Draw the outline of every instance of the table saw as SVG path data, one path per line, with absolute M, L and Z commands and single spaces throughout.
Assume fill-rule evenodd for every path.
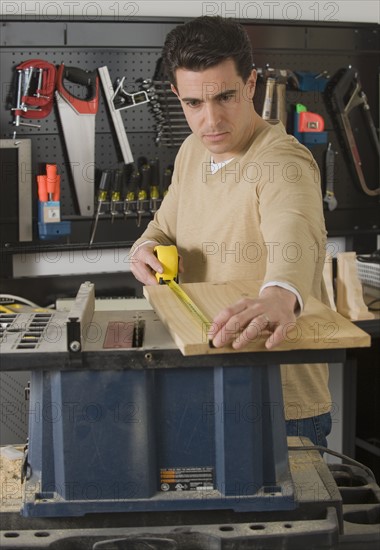
M 318 451 L 298 449 L 311 443 L 306 439 L 296 439 L 297 449 L 288 452 L 279 365 L 283 363 L 326 362 L 344 362 L 346 347 L 367 346 L 370 340 L 368 334 L 336 316 L 340 332 L 336 340 L 308 338 L 309 315 L 319 314 L 312 304 L 298 324 L 305 337 L 301 345 L 292 336 L 275 352 L 265 352 L 262 339 L 252 342 L 245 352 L 210 348 L 201 329 L 196 337 L 201 339 L 194 348 L 185 341 L 193 331 L 176 332 L 179 312 L 171 307 L 168 315 L 161 315 L 159 299 L 150 297 L 156 308 L 99 311 L 95 307 L 95 289 L 92 283 L 83 283 L 69 311 L 28 311 L 0 315 L 2 370 L 30 370 L 29 434 L 24 463 L 24 497 L 19 518 L 7 517 L 0 540 L 2 548 L 27 548 L 25 541 L 31 529 L 48 529 L 50 539 L 37 542 L 44 548 L 68 535 L 73 541 L 86 526 L 82 548 L 141 548 L 127 545 L 135 538 L 143 540 L 136 530 L 138 522 L 155 526 L 144 530 L 146 538 L 157 539 L 150 548 L 214 548 L 211 536 L 198 524 L 226 522 L 225 528 L 219 527 L 219 548 L 251 548 L 239 542 L 256 540 L 268 526 L 266 543 L 282 545 L 264 548 L 337 548 L 345 540 L 344 496 L 335 479 L 342 477 L 370 488 L 372 501 L 380 503 L 379 491 L 375 481 L 359 469 L 327 467 Z M 184 542 L 178 524 L 197 535 Z M 107 540 L 119 537 L 127 542 L 107 547 Z M 234 292 L 245 292 L 243 283 L 234 285 Z M 169 532 L 172 546 L 163 546 Z M 371 531 L 366 541 L 378 541 Z M 310 538 L 320 545 L 314 547 L 306 541 Z M 226 288 L 220 285 L 218 292 L 226 295 Z M 19 535 L 9 536 L 9 528 Z M 187 284 L 189 293 L 195 288 Z

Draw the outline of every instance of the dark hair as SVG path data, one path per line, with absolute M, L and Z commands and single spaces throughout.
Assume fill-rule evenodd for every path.
M 169 80 L 176 86 L 175 71 L 179 68 L 198 71 L 214 66 L 228 58 L 232 58 L 235 62 L 237 73 L 246 82 L 252 70 L 253 63 L 251 42 L 243 26 L 235 20 L 218 16 L 202 16 L 178 26 L 167 34 L 162 54 L 163 62 Z

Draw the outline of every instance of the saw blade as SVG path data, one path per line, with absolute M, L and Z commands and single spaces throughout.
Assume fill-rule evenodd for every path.
M 95 169 L 95 114 L 84 114 L 78 113 L 70 103 L 56 90 L 56 99 L 70 164 L 75 189 L 79 207 L 80 214 L 84 216 L 92 216 L 94 213 L 94 191 Z

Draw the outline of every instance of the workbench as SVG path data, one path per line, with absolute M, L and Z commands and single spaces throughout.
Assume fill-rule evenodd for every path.
M 346 348 L 288 349 L 271 353 L 260 351 L 233 353 L 215 350 L 203 355 L 183 355 L 155 311 L 97 312 L 93 310 L 94 288 L 87 282 L 81 288 L 70 312 L 41 313 L 9 320 L 7 337 L 2 344 L 2 370 L 31 370 L 29 439 L 25 461 L 24 497 L 21 513 L 7 512 L 2 514 L 1 548 L 138 548 L 148 544 L 153 548 L 251 548 L 254 541 L 265 541 L 266 548 L 341 548 L 366 541 L 366 548 L 375 548 L 379 541 L 377 525 L 370 521 L 380 502 L 379 488 L 366 472 L 350 466 L 327 467 L 318 451 L 297 449 L 310 444 L 308 440 L 286 439 L 279 364 L 313 362 L 345 363 Z M 177 487 L 179 478 L 186 474 L 199 490 Z M 122 330 L 109 348 L 109 328 Z M 134 328 L 134 346 L 125 343 L 131 324 Z M 368 345 L 367 335 L 356 332 L 361 345 Z M 174 486 L 164 480 L 169 471 L 174 475 Z M 288 444 L 298 448 L 288 452 Z M 140 339 L 144 326 L 144 341 Z

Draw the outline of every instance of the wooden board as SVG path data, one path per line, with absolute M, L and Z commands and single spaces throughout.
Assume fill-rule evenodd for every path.
M 231 346 L 216 349 L 210 348 L 207 336 L 207 329 L 190 312 L 169 287 L 165 285 L 144 286 L 144 295 L 153 307 L 163 323 L 167 328 L 178 347 L 184 355 L 194 355 L 264 351 L 271 353 L 278 351 L 301 349 L 337 349 L 370 346 L 370 336 L 351 322 L 317 300 L 310 297 L 302 314 L 294 325 L 290 326 L 286 333 L 286 340 L 272 351 L 267 351 L 264 344 L 269 335 L 268 331 L 263 331 L 240 352 L 233 350 Z M 257 298 L 260 285 L 257 281 L 249 281 L 245 280 L 220 283 L 189 283 L 180 285 L 183 289 L 210 320 L 222 309 L 244 297 Z

